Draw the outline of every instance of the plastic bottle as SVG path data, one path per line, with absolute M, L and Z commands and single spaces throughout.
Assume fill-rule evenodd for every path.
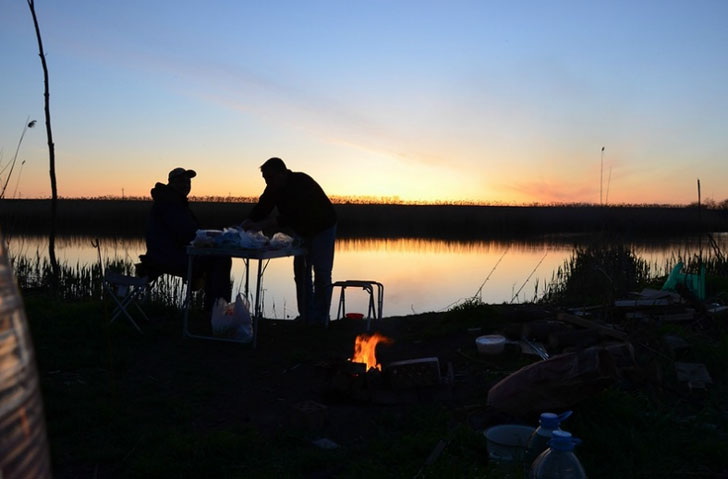
M 549 447 L 549 442 L 552 436 L 553 431 L 560 430 L 560 424 L 572 414 L 571 410 L 558 415 L 550 412 L 545 412 L 540 415 L 539 424 L 538 428 L 531 434 L 528 441 L 524 459 L 526 466 L 529 466 L 535 459 L 535 458 Z
M 580 462 L 574 453 L 574 446 L 581 443 L 579 439 L 572 437 L 570 433 L 562 430 L 555 430 L 549 443 L 550 447 L 540 454 L 532 464 L 528 477 L 530 479 L 586 479 L 586 474 Z

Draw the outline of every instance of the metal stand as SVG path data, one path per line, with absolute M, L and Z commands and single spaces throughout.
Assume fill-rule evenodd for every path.
M 346 305 L 345 292 L 347 287 L 355 287 L 360 288 L 369 294 L 369 299 L 367 317 L 367 330 L 370 330 L 372 317 L 382 320 L 383 298 L 383 293 L 384 289 L 382 284 L 376 281 L 368 280 L 345 280 L 332 283 L 332 296 L 334 287 L 341 287 L 337 312 L 337 320 L 346 315 Z M 374 290 L 375 286 L 377 290 L 377 299 L 375 304 L 374 295 Z

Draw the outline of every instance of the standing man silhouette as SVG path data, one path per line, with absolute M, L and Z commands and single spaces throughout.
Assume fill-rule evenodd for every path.
M 299 318 L 309 324 L 324 324 L 328 322 L 331 297 L 331 281 L 337 220 L 336 213 L 331 202 L 318 183 L 305 173 L 290 171 L 280 158 L 274 157 L 269 159 L 259 167 L 266 183 L 266 187 L 247 219 L 240 225 L 247 230 L 254 230 L 290 228 L 302 241 L 308 253 L 294 258 L 294 276 L 296 287 Z M 275 207 L 278 215 L 270 215 Z

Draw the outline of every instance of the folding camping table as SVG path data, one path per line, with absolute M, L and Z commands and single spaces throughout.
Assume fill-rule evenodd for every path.
M 249 269 L 251 259 L 258 261 L 254 296 L 253 300 L 252 323 L 253 336 L 251 346 L 256 347 L 258 323 L 262 316 L 261 288 L 263 275 L 270 259 L 297 256 L 307 253 L 304 247 L 289 247 L 278 249 L 248 249 L 229 247 L 203 247 L 187 246 L 188 259 L 187 278 L 187 289 L 184 307 L 183 332 L 184 336 L 200 339 L 205 339 L 230 342 L 245 343 L 250 342 L 237 339 L 195 334 L 189 331 L 188 325 L 191 300 L 192 265 L 194 256 L 225 256 L 233 258 L 242 258 L 245 262 L 245 277 L 244 290 L 247 298 L 249 293 Z

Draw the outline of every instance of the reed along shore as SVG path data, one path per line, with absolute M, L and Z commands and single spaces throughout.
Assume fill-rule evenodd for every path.
M 498 206 L 344 204 L 335 204 L 339 219 L 338 237 L 410 237 L 456 239 L 470 239 L 565 233 L 590 233 L 605 232 L 613 234 L 667 235 L 672 236 L 728 231 L 728 210 L 700 208 L 693 206 Z M 57 234 L 137 237 L 144 234 L 146 220 L 152 200 L 92 199 L 60 199 L 58 203 Z M 0 228 L 4 234 L 45 234 L 49 232 L 51 206 L 49 199 L 2 199 L 0 203 Z M 240 223 L 254 207 L 252 203 L 228 202 L 191 201 L 190 205 L 204 228 L 219 229 Z

